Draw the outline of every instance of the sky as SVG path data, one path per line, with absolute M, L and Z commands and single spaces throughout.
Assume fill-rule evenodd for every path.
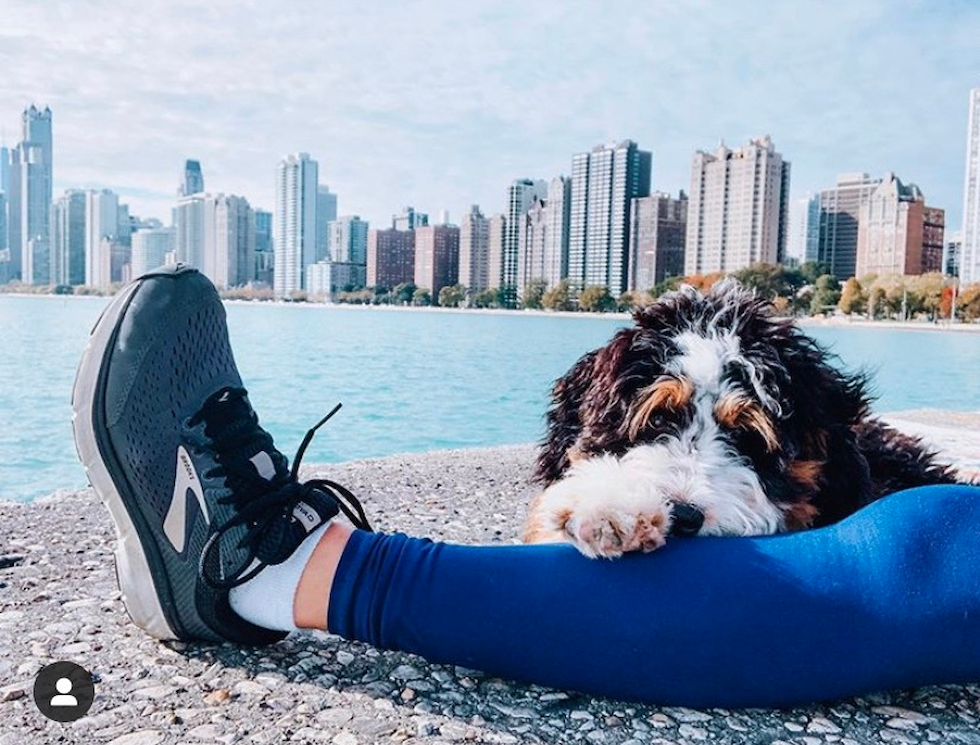
M 20 139 L 20 113 L 32 103 L 53 109 L 55 195 L 67 188 L 112 188 L 137 215 L 168 220 L 186 158 L 201 160 L 207 191 L 245 195 L 254 207 L 272 210 L 276 163 L 286 154 L 303 151 L 319 161 L 320 179 L 339 195 L 339 214 L 357 214 L 381 228 L 406 204 L 437 217 L 444 208 L 455 222 L 475 203 L 488 215 L 505 210 L 507 186 L 516 178 L 548 178 L 569 173 L 573 154 L 628 137 L 653 154 L 653 188 L 674 193 L 689 186 L 691 154 L 767 134 L 792 166 L 792 196 L 834 186 L 838 172 L 890 172 L 921 187 L 929 205 L 946 208 L 948 229 L 960 227 L 969 88 L 980 87 L 980 2 L 896 0 L 743 2 L 728 0 L 632 0 L 560 1 L 338 0 L 5 0 L 0 15 L 0 130 L 8 147 Z

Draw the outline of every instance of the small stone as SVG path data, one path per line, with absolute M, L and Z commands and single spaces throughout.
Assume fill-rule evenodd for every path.
M 335 745 L 358 745 L 358 739 L 355 734 L 347 730 L 343 730 L 332 738 L 331 742 Z
M 235 695 L 261 697 L 266 695 L 270 692 L 267 688 L 252 680 L 244 680 L 235 684 L 232 690 Z
M 156 686 L 151 686 L 134 691 L 134 696 L 156 700 L 170 697 L 178 691 L 174 686 L 166 685 L 158 685 Z
M 422 673 L 415 668 L 409 665 L 400 665 L 392 671 L 390 677 L 396 680 L 414 680 L 422 677 Z
M 325 709 L 317 713 L 315 717 L 317 721 L 329 725 L 338 726 L 348 723 L 353 717 L 353 712 L 345 708 L 332 708 Z
M 400 698 L 404 701 L 411 701 L 415 699 L 416 695 L 415 691 L 411 688 L 405 688 L 400 694 Z
M 164 734 L 157 730 L 143 730 L 125 734 L 110 741 L 107 745 L 156 745 L 164 741 Z
M 335 658 L 338 663 L 343 666 L 347 666 L 354 661 L 355 657 L 351 652 L 344 650 L 340 650 L 336 652 Z
M 803 732 L 805 728 L 801 725 L 795 722 L 785 722 L 784 727 L 788 730 L 795 733 Z
M 690 739 L 699 740 L 708 739 L 708 732 L 703 728 L 694 726 L 687 723 L 682 723 L 679 728 L 678 731 L 681 737 Z
M 205 702 L 213 706 L 221 705 L 228 702 L 231 698 L 231 692 L 225 688 L 219 688 L 206 695 L 204 698 Z
M 191 737 L 202 740 L 213 741 L 217 740 L 221 734 L 221 730 L 217 724 L 204 724 L 191 729 L 187 734 Z
M 837 734 L 841 732 L 841 728 L 836 725 L 828 719 L 824 717 L 814 716 L 806 728 L 807 732 L 819 734 Z
M 26 697 L 26 692 L 23 688 L 17 687 L 7 688 L 0 696 L 0 702 L 8 702 L 18 700 Z

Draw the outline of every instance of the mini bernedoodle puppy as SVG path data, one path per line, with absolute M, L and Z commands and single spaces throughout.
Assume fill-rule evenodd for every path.
M 904 435 L 870 415 L 867 376 L 843 372 L 830 363 L 831 355 L 787 319 L 776 316 L 770 303 L 726 279 L 705 295 L 688 286 L 634 312 L 634 326 L 618 331 L 608 345 L 584 355 L 554 387 L 546 437 L 538 457 L 536 476 L 547 488 L 530 504 L 524 538 L 527 543 L 569 541 L 589 557 L 616 557 L 625 552 L 657 550 L 670 535 L 759 535 L 826 525 L 889 493 L 913 486 L 956 482 L 955 473 L 915 438 Z

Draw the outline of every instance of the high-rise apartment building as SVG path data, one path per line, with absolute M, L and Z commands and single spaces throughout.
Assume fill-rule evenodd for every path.
M 175 242 L 176 257 L 178 261 L 200 269 L 204 268 L 206 226 L 205 219 L 207 195 L 203 192 L 179 197 L 174 212 Z
M 458 280 L 460 228 L 450 225 L 419 226 L 415 230 L 415 261 L 414 282 L 417 287 L 428 289 L 431 293 L 433 303 L 437 303 L 439 292 L 443 287 L 456 284 Z
M 276 179 L 276 203 L 273 215 L 273 229 L 275 258 L 274 287 L 276 296 L 284 297 L 295 291 L 304 289 L 306 267 L 316 262 L 318 163 L 305 152 L 285 157 L 277 166 Z
M 178 196 L 189 196 L 204 192 L 205 189 L 204 184 L 203 174 L 200 162 L 196 160 L 186 160 L 184 170 L 182 182 L 178 189 Z
M 22 140 L 10 153 L 7 178 L 9 187 L 8 200 L 8 247 L 10 251 L 9 274 L 11 278 L 20 278 L 27 284 L 48 284 L 51 278 L 50 243 L 50 221 L 53 192 L 53 149 L 52 116 L 49 107 L 42 110 L 33 105 L 22 113 Z
M 255 263 L 251 279 L 271 286 L 273 283 L 274 259 L 272 232 L 272 212 L 256 209 L 253 211 L 255 222 Z
M 790 212 L 790 224 L 785 263 L 798 266 L 808 262 L 817 262 L 820 232 L 820 197 L 809 193 L 807 196 L 793 201 Z
M 215 196 L 208 195 L 205 201 L 204 225 L 205 229 L 203 262 L 201 266 L 202 273 L 209 277 L 216 286 L 226 288 L 244 285 L 251 280 L 255 258 L 255 224 L 253 212 L 249 203 L 244 197 L 220 194 Z
M 137 277 L 167 263 L 168 256 L 176 250 L 176 230 L 172 227 L 144 227 L 136 230 L 132 236 L 131 271 L 132 277 Z
M 507 217 L 503 214 L 495 214 L 489 219 L 488 240 L 487 282 L 489 289 L 500 289 L 503 285 L 504 247 L 507 235 Z
M 980 282 L 980 87 L 970 90 L 967 134 L 962 223 L 962 247 L 959 266 L 961 282 L 965 284 Z
M 478 205 L 472 205 L 470 211 L 463 216 L 460 227 L 459 250 L 459 281 L 471 295 L 488 289 L 489 220 L 482 214 Z
M 686 195 L 682 190 L 676 199 L 664 192 L 655 192 L 649 196 L 634 198 L 631 205 L 629 278 L 628 289 L 642 291 L 648 290 L 669 277 L 680 276 L 684 274 L 688 200 Z
M 84 284 L 86 280 L 86 192 L 81 190 L 69 190 L 52 205 L 51 229 L 52 259 L 52 283 L 58 285 L 68 285 L 75 286 Z
M 329 260 L 330 252 L 330 223 L 337 221 L 337 195 L 331 191 L 327 185 L 319 185 L 317 191 L 317 243 L 316 262 Z
M 368 229 L 366 286 L 391 289 L 400 284 L 415 282 L 415 230 L 400 230 L 393 228 L 388 230 Z
M 944 213 L 942 209 L 927 207 L 921 190 L 914 184 L 904 184 L 890 172 L 859 209 L 858 238 L 855 274 L 860 277 L 872 274 L 889 274 L 912 275 L 941 271 L 943 247 Z
M 520 219 L 517 288 L 521 300 L 528 285 L 534 282 L 542 282 L 547 286 L 553 286 L 567 276 L 568 268 L 569 223 L 570 209 L 570 181 L 562 176 L 549 181 L 547 197 L 543 200 L 536 197 L 527 212 Z
M 836 278 L 842 281 L 856 275 L 858 232 L 858 223 L 861 209 L 881 182 L 881 179 L 872 179 L 867 173 L 847 173 L 838 175 L 836 188 L 822 190 L 819 195 L 820 209 L 818 246 L 816 260 L 827 267 Z
M 568 266 L 568 277 L 576 286 L 605 285 L 615 296 L 626 290 L 628 284 L 630 205 L 633 198 L 650 195 L 652 156 L 650 152 L 641 150 L 631 139 L 612 144 L 596 146 L 589 152 L 576 154 L 572 160 Z
M 242 285 L 252 280 L 255 267 L 255 217 L 247 200 L 243 197 L 220 194 L 214 195 L 205 192 L 179 198 L 175 212 L 175 250 L 177 260 L 196 267 L 217 286 L 225 288 Z
M 98 288 L 108 288 L 112 283 L 112 249 L 118 229 L 119 206 L 117 195 L 109 189 L 85 191 L 85 284 Z
M 547 184 L 544 180 L 517 179 L 508 187 L 507 198 L 508 209 L 506 221 L 504 225 L 504 235 L 499 269 L 491 266 L 490 273 L 495 274 L 499 271 L 502 299 L 506 307 L 515 307 L 518 299 L 518 274 L 521 230 L 524 225 L 524 217 L 536 199 L 543 200 L 547 195 Z
M 9 246 L 8 239 L 8 209 L 10 154 L 7 147 L 0 145 L 0 283 L 5 283 L 7 279 L 7 273 L 9 269 L 10 256 L 8 250 Z
M 349 287 L 361 288 L 367 286 L 367 268 L 369 224 L 356 215 L 347 215 L 330 222 L 327 226 L 329 253 L 318 265 L 331 265 L 325 269 L 318 267 L 316 275 L 319 286 L 326 292 L 337 292 Z
M 746 146 L 732 150 L 722 144 L 712 153 L 697 151 L 693 157 L 686 240 L 685 275 L 735 271 L 756 263 L 780 263 L 785 255 L 788 227 L 790 164 L 778 153 L 768 135 L 750 140 Z
M 948 275 L 955 277 L 959 277 L 960 260 L 962 245 L 962 231 L 955 231 L 945 243 L 942 261 L 942 273 Z

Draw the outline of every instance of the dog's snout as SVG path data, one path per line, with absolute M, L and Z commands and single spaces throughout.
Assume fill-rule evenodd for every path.
M 695 536 L 701 528 L 704 522 L 704 513 L 697 508 L 689 504 L 683 503 L 675 503 L 673 510 L 673 519 L 670 530 L 670 535 L 679 536 Z

